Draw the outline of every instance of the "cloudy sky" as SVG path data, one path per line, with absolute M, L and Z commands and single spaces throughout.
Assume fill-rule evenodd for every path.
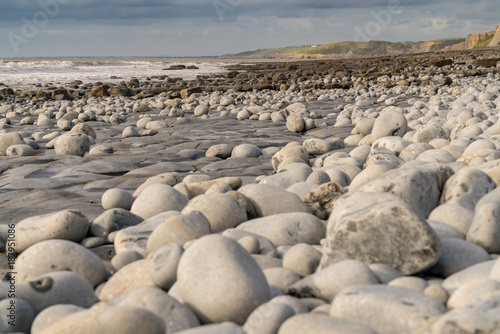
M 500 1 L 494 0 L 272 0 L 0 0 L 0 58 L 44 56 L 205 56 L 220 55 L 262 48 L 311 44 L 323 44 L 336 41 L 353 40 L 371 40 L 414 41 L 467 36 L 472 33 L 494 30 L 499 23 Z

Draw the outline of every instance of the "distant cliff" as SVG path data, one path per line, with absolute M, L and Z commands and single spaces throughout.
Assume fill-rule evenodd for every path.
M 297 46 L 273 49 L 262 49 L 240 53 L 230 56 L 245 58 L 270 58 L 293 59 L 326 58 L 336 57 L 337 58 L 358 56 L 363 57 L 391 55 L 392 54 L 404 54 L 428 52 L 464 50 L 480 47 L 500 46 L 500 25 L 498 25 L 496 31 L 475 33 L 463 38 L 444 39 L 420 42 L 396 42 L 380 41 L 358 42 L 351 41 L 341 42 L 337 42 L 321 45 L 317 45 Z
M 500 23 L 497 27 L 496 31 L 494 36 L 488 45 L 488 46 L 492 47 L 495 46 L 499 46 L 500 44 Z

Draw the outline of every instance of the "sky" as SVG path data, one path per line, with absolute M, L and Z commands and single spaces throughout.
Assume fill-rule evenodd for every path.
M 494 30 L 499 23 L 500 1 L 496 0 L 282 0 L 65 0 L 0 0 L 0 58 L 25 57 L 124 56 L 153 57 L 210 56 L 223 55 L 257 49 L 301 45 L 316 45 L 339 41 L 357 40 L 420 41 L 444 38 L 465 37 L 469 34 Z

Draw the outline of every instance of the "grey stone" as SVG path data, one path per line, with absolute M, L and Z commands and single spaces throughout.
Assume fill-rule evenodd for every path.
M 324 269 L 318 271 L 314 274 L 306 277 L 290 286 L 285 293 L 302 298 L 313 297 L 318 298 L 330 303 L 334 300 L 336 296 L 347 287 L 378 284 L 378 280 L 374 273 L 370 270 L 368 266 L 361 262 L 356 260 L 346 260 L 331 265 Z
M 302 243 L 294 245 L 284 256 L 283 259 L 283 268 L 291 270 L 295 272 L 303 277 L 308 276 L 315 272 L 318 266 L 321 259 L 322 253 L 313 247 L 307 244 Z
M 141 307 L 159 316 L 164 322 L 166 326 L 166 330 L 165 333 L 174 333 L 201 325 L 195 315 L 185 306 L 170 296 L 158 287 L 148 286 L 142 286 L 132 291 L 109 302 L 110 305 L 118 306 Z
M 342 140 L 338 138 L 334 139 L 328 139 L 328 140 L 317 138 L 306 139 L 303 143 L 303 145 L 307 150 L 310 155 L 322 155 L 334 150 L 343 149 L 345 146 Z
M 269 284 L 275 286 L 284 292 L 293 284 L 300 280 L 301 280 L 301 276 L 293 271 L 283 268 L 269 268 L 264 270 L 263 271 Z
M 120 230 L 127 227 L 134 226 L 140 224 L 144 219 L 124 209 L 111 209 L 104 212 L 100 215 L 94 219 L 90 225 L 90 231 L 94 236 L 98 237 L 107 238 L 110 233 Z
M 401 198 L 413 208 L 413 210 L 424 217 L 427 217 L 434 208 L 438 206 L 442 190 L 446 182 L 453 172 L 450 168 L 444 165 L 436 164 L 428 164 L 412 168 L 401 168 L 388 171 L 377 178 L 357 188 L 352 192 L 350 192 L 347 196 L 354 194 L 365 192 L 391 193 Z
M 201 104 L 196 107 L 194 111 L 194 115 L 195 117 L 199 117 L 205 115 L 207 115 L 209 112 L 209 106 L 205 104 Z
M 175 185 L 180 182 L 180 176 L 175 173 L 164 173 L 149 178 L 136 189 L 133 195 L 134 198 L 136 198 L 141 194 L 144 189 L 151 185 L 156 184 L 165 184 L 173 187 Z
M 270 240 L 265 237 L 251 232 L 238 229 L 228 229 L 222 233 L 222 235 L 233 239 L 237 241 L 243 238 L 249 237 L 253 237 L 257 239 L 260 247 L 258 251 L 259 254 L 274 256 L 277 252 L 274 244 Z
M 379 117 L 375 120 L 371 134 L 372 143 L 373 142 L 380 138 L 390 136 L 397 136 L 402 137 L 406 133 L 407 129 L 407 119 L 403 114 L 398 111 L 394 110 L 388 110 L 381 113 Z
M 110 210 L 108 209 L 118 208 L 128 210 L 130 210 L 134 201 L 134 198 L 131 193 L 123 189 L 114 188 L 112 189 L 106 190 L 102 196 L 101 201 L 104 210 Z
M 298 145 L 288 145 L 283 148 L 272 156 L 272 162 L 273 170 L 278 171 L 281 164 L 287 160 L 292 159 L 298 159 L 309 165 L 309 154 L 306 148 L 302 146 L 297 144 Z
M 252 258 L 256 261 L 260 268 L 263 270 L 271 268 L 281 268 L 282 266 L 282 260 L 278 258 L 270 256 L 258 254 L 251 254 Z
M 238 226 L 237 229 L 257 234 L 263 236 L 271 241 L 276 247 L 286 245 L 292 246 L 296 244 L 303 243 L 314 245 L 319 245 L 320 240 L 325 237 L 326 228 L 324 223 L 319 219 L 313 215 L 306 213 L 286 213 L 269 216 L 248 221 Z
M 389 266 L 385 264 L 379 263 L 374 263 L 369 265 L 369 267 L 375 275 L 381 284 L 387 284 L 391 281 L 397 278 L 403 277 L 404 276 L 400 271 L 396 270 Z
M 0 301 L 0 331 L 3 333 L 29 333 L 35 316 L 35 312 L 29 303 L 24 300 L 16 298 L 8 298 Z
M 260 244 L 257 238 L 253 236 L 249 235 L 237 240 L 238 242 L 248 253 L 253 254 L 258 254 L 260 250 Z
M 447 224 L 459 230 L 462 234 L 467 235 L 473 220 L 474 215 L 474 211 L 468 209 L 460 205 L 454 204 L 442 204 L 435 208 L 429 215 L 429 219 L 442 222 Z
M 372 329 L 379 333 L 394 334 L 411 333 L 425 323 L 429 318 L 440 315 L 446 312 L 446 308 L 438 301 L 421 293 L 416 292 L 408 289 L 381 285 L 351 287 L 344 290 L 336 297 L 332 304 L 330 315 L 354 322 Z
M 122 133 L 122 137 L 126 138 L 135 137 L 140 137 L 140 134 L 138 128 L 134 126 L 129 126 L 125 128 Z
M 315 171 L 313 171 L 307 178 L 305 182 L 312 183 L 318 185 L 319 185 L 330 182 L 331 180 L 328 174 L 323 171 L 319 170 Z
M 492 297 L 492 295 L 496 294 L 500 297 L 500 282 L 495 280 L 489 279 L 484 279 L 486 280 L 473 281 L 466 283 L 458 288 L 454 292 L 450 297 L 447 304 L 448 309 L 454 309 L 463 307 L 479 303 Z
M 224 322 L 220 324 L 205 325 L 190 329 L 177 332 L 179 334 L 245 334 L 241 327 L 237 325 L 232 322 Z
M 489 261 L 485 261 L 468 267 L 456 273 L 449 276 L 443 281 L 442 286 L 451 294 L 458 288 L 468 282 L 473 281 L 478 281 L 483 280 L 487 278 L 494 278 L 490 276 L 495 264 L 495 260 L 491 260 Z
M 14 145 L 24 145 L 25 143 L 23 139 L 19 133 L 15 132 L 10 132 L 12 133 L 8 133 L 0 135 L 0 156 L 5 156 L 8 148 Z
M 190 199 L 200 195 L 204 194 L 213 186 L 219 183 L 224 183 L 228 185 L 231 189 L 235 190 L 240 188 L 242 184 L 242 179 L 239 177 L 223 177 L 212 180 L 208 180 L 196 182 L 187 182 L 183 181 L 186 185 Z M 185 177 L 188 178 L 189 176 Z
M 133 204 L 130 211 L 135 214 L 145 219 L 152 217 L 163 212 L 174 210 L 180 211 L 185 207 L 188 202 L 188 198 L 170 186 L 165 184 L 154 184 L 145 188 L 136 199 Z
M 175 216 L 181 215 L 180 211 L 167 211 L 152 217 L 139 224 L 122 229 L 116 235 L 114 239 L 114 245 L 117 254 L 129 250 L 135 250 L 144 256 L 148 255 L 146 250 L 147 242 L 152 232 L 165 221 Z
M 432 334 L 451 333 L 489 333 L 496 334 L 498 331 L 500 320 L 500 296 L 496 294 L 496 296 L 474 305 L 453 310 L 440 317 L 435 323 L 430 326 L 426 333 Z
M 35 150 L 32 146 L 24 144 L 19 144 L 21 145 L 15 145 L 9 146 L 9 147 L 6 151 L 6 156 L 32 156 L 36 154 Z
M 338 201 L 336 206 L 328 221 L 327 237 L 323 245 L 323 257 L 319 268 L 323 269 L 332 264 L 347 259 L 356 259 L 368 264 L 375 263 L 384 263 L 400 271 L 404 274 L 410 275 L 427 269 L 438 261 L 440 254 L 440 242 L 438 237 L 422 217 L 415 213 L 411 207 L 399 198 L 388 193 L 365 193 L 359 192 Z
M 393 164 L 388 164 L 382 163 L 384 164 L 375 163 L 377 164 L 370 164 L 355 177 L 350 183 L 349 188 L 351 191 L 377 178 L 389 170 L 394 168 Z
M 96 294 L 101 301 L 105 302 L 110 301 L 133 291 L 138 288 L 145 286 L 154 286 L 154 283 L 151 278 L 149 269 L 151 263 L 151 259 L 148 258 L 140 260 L 134 261 L 126 265 L 112 275 L 105 283 L 105 284 L 96 289 Z
M 500 201 L 500 189 L 497 188 L 484 196 L 477 202 L 474 215 L 471 226 L 467 234 L 467 240 L 480 246 L 490 253 L 500 253 Z
M 270 299 L 269 287 L 263 272 L 249 254 L 235 241 L 229 238 L 216 235 L 211 235 L 200 238 L 189 247 L 181 258 L 178 268 L 177 274 L 180 292 L 184 303 L 198 316 L 202 323 L 218 323 L 226 321 L 232 321 L 242 325 L 253 310 Z M 217 297 L 221 295 L 225 295 L 224 300 Z
M 466 239 L 465 238 L 465 236 L 457 229 L 445 223 L 443 223 L 438 221 L 430 220 L 430 219 L 426 221 L 429 225 L 436 233 L 441 240 L 448 238 Z
M 36 315 L 48 307 L 59 304 L 70 304 L 85 308 L 92 306 L 96 301 L 93 288 L 87 279 L 77 273 L 66 271 L 55 271 L 40 276 L 31 278 L 30 280 L 19 283 L 16 287 L 16 297 L 26 301 L 33 307 Z
M 39 334 L 48 327 L 66 316 L 71 314 L 77 312 L 85 310 L 84 308 L 69 304 L 58 304 L 46 308 L 37 315 L 31 327 L 31 334 Z
M 156 314 L 141 307 L 121 306 L 103 306 L 105 307 L 93 308 L 80 312 L 73 313 L 56 322 L 39 334 L 63 333 L 86 334 L 102 333 L 117 334 L 162 334 L 166 333 L 166 327 L 163 319 L 156 315 Z
M 231 156 L 231 157 L 238 158 L 256 158 L 262 155 L 260 148 L 255 145 L 249 144 L 240 144 L 242 145 L 235 146 L 232 151 Z
M 399 157 L 401 159 L 407 162 L 414 160 L 423 153 L 429 150 L 432 150 L 433 148 L 434 147 L 427 143 L 416 142 L 418 143 L 413 143 L 407 146 L 400 152 Z
M 427 287 L 429 284 L 427 281 L 419 277 L 413 276 L 407 276 L 403 277 L 400 277 L 393 280 L 388 283 L 388 286 L 393 286 L 397 287 L 406 288 L 417 292 L 424 293 L 424 291 Z
M 197 211 L 201 212 L 206 218 L 210 224 L 210 228 L 213 233 L 221 232 L 227 229 L 235 227 L 247 220 L 247 216 L 246 212 L 240 204 L 233 198 L 224 194 L 215 194 L 200 195 L 192 199 L 185 207 L 182 211 L 183 214 L 188 214 Z
M 80 212 L 71 210 L 64 210 L 53 213 L 27 218 L 16 224 L 16 252 L 20 253 L 40 241 L 52 239 L 61 239 L 79 242 L 85 237 L 90 227 L 90 223 L 86 217 Z
M 244 325 L 243 328 L 246 334 L 275 334 L 285 320 L 296 314 L 294 310 L 288 305 L 281 303 L 276 303 L 271 300 L 271 301 L 261 305 L 251 313 Z
M 466 268 L 476 264 L 490 260 L 488 253 L 480 247 L 470 242 L 463 240 L 452 238 L 450 239 L 443 239 L 441 242 L 441 249 L 442 249 L 440 257 L 437 263 L 428 270 L 428 274 L 445 278 Z
M 444 186 L 440 201 L 441 204 L 458 204 L 470 210 L 474 210 L 477 202 L 485 195 L 492 190 L 496 188 L 495 182 L 485 173 L 479 170 L 471 168 L 463 168 L 447 180 Z
M 144 259 L 144 256 L 136 251 L 131 250 L 129 251 L 122 252 L 120 253 L 115 255 L 111 260 L 111 264 L 115 270 L 116 271 L 117 271 L 129 264 L 135 261 L 141 260 Z
M 68 270 L 81 275 L 87 279 L 94 287 L 106 279 L 106 270 L 104 264 L 95 254 L 78 244 L 70 241 L 62 240 L 46 240 L 38 243 L 30 247 L 20 254 L 17 259 L 16 268 L 19 273 L 18 282 L 23 282 L 31 280 L 38 276 L 56 271 Z
M 303 132 L 305 129 L 305 121 L 303 117 L 296 115 L 292 115 L 287 118 L 286 125 L 288 131 L 298 133 Z
M 418 129 L 412 137 L 411 141 L 416 142 L 428 143 L 434 139 L 439 139 L 437 138 L 445 139 L 449 139 L 446 132 L 442 125 L 435 121 L 430 121 Z
M 328 219 L 328 218 L 332 211 L 336 200 L 345 193 L 342 187 L 338 183 L 332 182 L 328 182 L 317 187 L 313 190 L 308 193 L 304 198 L 304 202 L 310 209 L 312 213 L 321 219 Z
M 206 152 L 206 157 L 218 157 L 224 159 L 226 159 L 230 157 L 232 152 L 232 147 L 228 144 L 217 144 L 219 145 L 214 145 L 209 148 Z
M 341 334 L 345 333 L 360 334 L 375 334 L 378 333 L 366 327 L 361 325 L 355 320 L 350 321 L 336 317 L 333 317 L 325 314 L 315 313 L 307 313 L 305 314 L 299 314 L 292 317 L 285 321 L 277 333 L 280 334 Z
M 248 198 L 253 205 L 258 216 L 261 217 L 269 216 L 283 213 L 300 212 L 310 213 L 310 211 L 306 204 L 300 200 L 300 199 L 297 195 L 274 186 L 263 184 L 250 184 L 244 186 L 238 190 L 240 192 Z
M 184 250 L 181 245 L 175 244 L 170 244 L 160 248 L 158 250 L 151 254 L 150 275 L 153 282 L 159 287 L 166 291 L 168 291 L 177 280 L 177 267 Z
M 183 245 L 189 241 L 196 239 L 211 233 L 211 228 L 210 223 L 202 212 L 194 210 L 181 215 L 172 217 L 166 220 L 153 230 L 147 242 L 146 248 L 148 253 L 153 252 L 168 244 L 176 244 Z
M 78 131 L 72 131 L 62 135 L 55 140 L 54 146 L 55 154 L 60 155 L 69 155 L 84 156 L 85 153 L 89 152 L 92 142 L 89 136 L 82 132 Z

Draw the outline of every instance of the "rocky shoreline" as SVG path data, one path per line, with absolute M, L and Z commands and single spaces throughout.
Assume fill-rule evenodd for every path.
M 500 333 L 500 192 L 496 189 L 500 181 L 500 73 L 496 48 L 364 59 L 273 62 L 231 65 L 225 73 L 186 80 L 160 75 L 143 80 L 133 79 L 116 85 L 104 82 L 39 85 L 21 90 L 0 85 L 0 238 L 4 252 L 1 261 L 3 273 L 0 328 L 1 333 L 328 333 Z

